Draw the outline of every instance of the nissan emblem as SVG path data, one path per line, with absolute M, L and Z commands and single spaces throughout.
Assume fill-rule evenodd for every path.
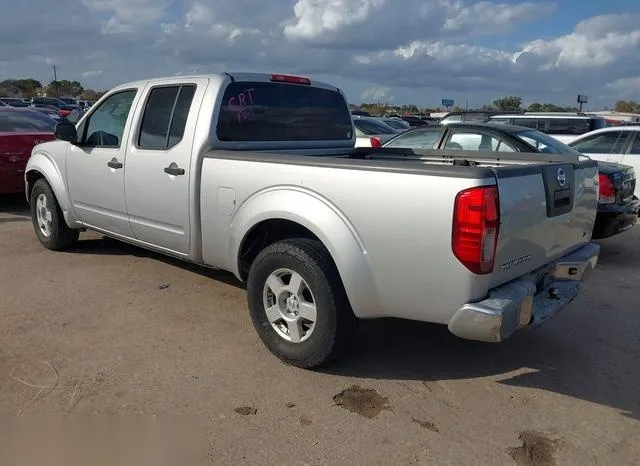
M 557 180 L 560 187 L 564 187 L 566 183 L 566 176 L 564 171 L 562 168 L 558 168 L 557 173 Z

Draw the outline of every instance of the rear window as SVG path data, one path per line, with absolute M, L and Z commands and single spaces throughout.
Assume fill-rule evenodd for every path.
M 526 130 L 515 133 L 516 136 L 536 149 L 539 153 L 553 154 L 582 155 L 578 151 L 562 143 L 554 138 L 539 131 L 531 130 Z
M 25 110 L 23 111 L 4 111 L 0 112 L 0 132 L 53 132 L 57 122 L 51 118 L 38 112 Z
M 361 131 L 366 135 L 391 134 L 396 134 L 396 131 L 391 127 L 385 123 L 380 122 L 375 120 L 355 119 L 354 122 L 355 127 Z
M 217 136 L 220 141 L 325 141 L 350 140 L 353 135 L 351 115 L 343 97 L 339 92 L 310 86 L 293 84 L 264 82 L 236 82 L 229 84 L 225 92 L 217 128 Z

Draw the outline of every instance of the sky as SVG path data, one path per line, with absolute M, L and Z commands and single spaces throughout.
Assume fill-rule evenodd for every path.
M 60 79 L 78 80 L 87 88 L 103 90 L 128 81 L 169 75 L 233 71 L 277 72 L 308 76 L 342 87 L 351 103 L 379 101 L 394 104 L 416 104 L 420 106 L 438 106 L 445 97 L 462 106 L 477 107 L 504 96 L 519 95 L 524 103 L 551 102 L 560 105 L 575 105 L 577 94 L 589 95 L 588 109 L 611 107 L 617 99 L 640 99 L 640 0 L 497 0 L 88 0 L 23 0 L 4 4 L 0 24 L 0 79 L 32 77 L 46 83 L 52 80 L 54 63 Z

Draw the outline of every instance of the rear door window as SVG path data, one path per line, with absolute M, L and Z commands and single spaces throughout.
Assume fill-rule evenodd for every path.
M 441 131 L 439 128 L 429 128 L 431 129 L 415 130 L 404 134 L 398 137 L 386 145 L 384 146 L 386 147 L 420 149 L 433 149 Z
M 264 82 L 233 82 L 228 85 L 224 95 L 216 133 L 219 141 L 329 141 L 350 140 L 353 136 L 353 125 L 350 113 L 343 96 L 338 91 L 303 85 L 286 83 Z
M 137 145 L 142 149 L 168 150 L 180 142 L 184 133 L 186 121 L 195 91 L 195 85 L 174 85 L 170 86 L 157 87 L 151 90 L 146 104 Z
M 618 131 L 611 131 L 593 135 L 571 145 L 576 150 L 582 153 L 587 154 L 591 153 L 596 154 L 619 154 L 624 146 L 627 138 L 628 132 Z
M 501 141 L 497 138 L 489 134 L 475 131 L 461 130 L 453 130 L 453 131 L 448 141 L 445 146 L 445 149 L 452 149 L 476 151 L 480 150 L 489 151 L 497 151 Z M 509 151 L 509 146 L 505 145 L 501 151 Z
M 373 120 L 355 119 L 354 122 L 355 127 L 367 135 L 392 134 L 396 134 L 395 130 L 384 123 Z
M 636 132 L 635 136 L 635 140 L 630 150 L 631 155 L 632 154 L 640 154 L 640 132 Z

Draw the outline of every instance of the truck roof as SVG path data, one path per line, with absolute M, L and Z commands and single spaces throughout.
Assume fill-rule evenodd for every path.
M 216 80 L 218 81 L 223 79 L 230 78 L 240 81 L 247 81 L 270 82 L 273 75 L 303 77 L 309 79 L 312 86 L 338 91 L 338 88 L 327 83 L 303 76 L 284 73 L 265 73 L 243 72 L 230 72 L 226 73 L 193 74 L 158 77 L 128 82 L 120 84 L 110 90 L 116 90 L 134 86 L 140 86 L 148 83 L 150 84 L 170 82 L 177 82 L 192 79 L 202 78 Z

